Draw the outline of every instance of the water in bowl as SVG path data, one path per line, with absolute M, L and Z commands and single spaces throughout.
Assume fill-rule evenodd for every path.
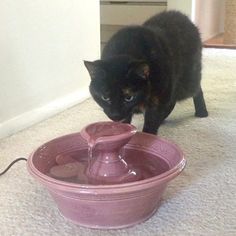
M 86 174 L 86 170 L 88 166 L 88 149 L 84 150 L 81 150 L 70 152 L 65 153 L 55 156 L 55 165 L 49 169 L 47 175 L 51 177 L 56 179 L 61 180 L 68 182 L 82 184 L 87 184 L 100 185 L 105 183 L 101 181 L 96 181 L 89 179 Z M 141 173 L 141 177 L 139 180 L 150 178 L 161 174 L 169 170 L 169 166 L 166 161 L 159 157 L 151 153 L 139 150 L 137 150 L 130 148 L 126 148 L 128 149 L 124 149 L 124 159 L 129 166 L 131 170 L 139 171 Z

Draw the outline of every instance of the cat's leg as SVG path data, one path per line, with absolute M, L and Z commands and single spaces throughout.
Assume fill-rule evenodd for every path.
M 176 103 L 176 101 L 174 101 L 167 105 L 163 105 L 150 107 L 146 109 L 144 116 L 144 123 L 143 132 L 154 134 L 157 134 L 158 130 L 158 129 L 163 122 L 165 118 L 167 118 L 174 108 Z
M 175 102 L 172 102 L 166 110 L 165 112 L 165 116 L 164 119 L 166 119 L 173 110 L 176 104 L 176 100 Z
M 194 105 L 195 109 L 195 116 L 198 117 L 207 117 L 208 115 L 208 111 L 207 111 L 205 102 L 203 94 L 201 87 L 200 88 L 198 92 L 193 98 Z

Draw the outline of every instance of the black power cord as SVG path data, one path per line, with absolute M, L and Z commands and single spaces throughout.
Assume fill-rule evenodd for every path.
M 0 172 L 0 176 L 1 176 L 7 172 L 15 163 L 22 160 L 27 161 L 27 159 L 22 157 L 20 158 L 18 158 L 11 162 L 9 165 L 4 171 Z

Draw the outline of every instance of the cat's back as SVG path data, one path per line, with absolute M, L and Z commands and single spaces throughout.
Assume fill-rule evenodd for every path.
M 167 11 L 155 15 L 146 21 L 143 25 L 139 26 L 129 26 L 122 29 L 115 33 L 107 43 L 104 48 L 102 54 L 101 58 L 104 59 L 108 58 L 114 55 L 128 54 L 136 58 L 145 58 L 148 53 L 157 42 L 158 38 L 159 39 L 168 45 L 173 54 L 177 56 L 178 55 L 182 58 L 183 54 L 187 60 L 188 58 L 188 54 L 191 59 L 191 55 L 196 53 L 200 55 L 201 47 L 201 41 L 199 33 L 197 28 L 190 20 L 187 16 L 177 11 Z M 179 53 L 181 52 L 182 56 Z
M 155 32 L 159 33 L 161 29 L 166 39 L 173 48 L 173 49 L 176 48 L 181 47 L 181 49 L 185 51 L 192 52 L 201 48 L 201 41 L 199 32 L 197 28 L 191 21 L 188 17 L 180 12 L 176 11 L 167 11 L 156 15 L 147 20 L 143 25 L 149 28 Z
M 141 58 L 145 57 L 145 54 L 150 50 L 151 46 L 150 42 L 154 41 L 154 36 L 153 32 L 143 26 L 133 25 L 134 26 L 129 26 L 125 27 L 114 34 L 107 43 L 103 49 L 101 58 L 106 59 L 115 55 L 120 55 L 127 54 L 136 58 Z

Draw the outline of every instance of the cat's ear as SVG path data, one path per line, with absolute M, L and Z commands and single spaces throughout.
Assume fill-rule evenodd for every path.
M 88 71 L 92 80 L 99 77 L 103 77 L 105 76 L 105 72 L 96 62 L 84 61 L 84 64 Z
M 148 64 L 144 63 L 141 63 L 139 64 L 135 67 L 134 72 L 140 77 L 146 80 L 149 78 L 150 72 L 150 68 Z

